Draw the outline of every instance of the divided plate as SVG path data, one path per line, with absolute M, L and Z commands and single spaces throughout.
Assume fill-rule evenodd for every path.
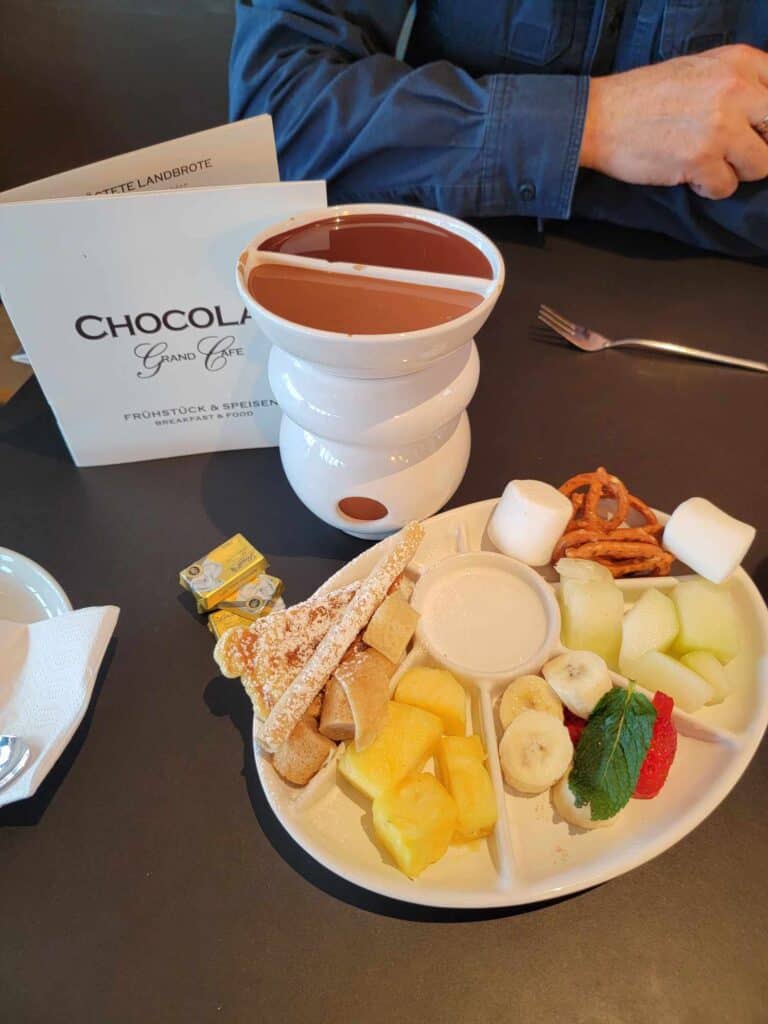
M 272 809 L 293 839 L 325 867 L 361 887 L 391 898 L 429 906 L 457 908 L 484 908 L 532 903 L 579 891 L 624 873 L 665 851 L 699 824 L 730 792 L 754 755 L 768 723 L 768 610 L 748 575 L 740 568 L 728 582 L 746 626 L 747 645 L 738 661 L 739 685 L 725 702 L 690 715 L 675 711 L 679 737 L 677 758 L 661 795 L 652 800 L 632 800 L 617 822 L 607 828 L 586 832 L 567 825 L 552 808 L 548 792 L 533 797 L 517 793 L 503 783 L 498 756 L 498 743 L 501 733 L 496 707 L 509 677 L 466 682 L 469 729 L 480 734 L 488 754 L 487 764 L 496 793 L 500 818 L 490 838 L 451 847 L 445 856 L 414 881 L 404 876 L 373 840 L 371 802 L 359 794 L 336 772 L 336 757 L 302 790 L 282 782 L 254 742 L 256 768 Z M 497 499 L 492 499 L 442 513 L 425 522 L 426 535 L 408 571 L 415 579 L 450 555 L 495 550 L 485 530 Z M 365 576 L 378 558 L 380 546 L 376 544 L 325 582 L 323 590 L 333 589 Z M 682 577 L 618 581 L 629 606 L 650 586 L 670 590 Z M 392 687 L 403 672 L 417 664 L 435 664 L 425 647 L 417 642 L 398 670 Z M 546 658 L 561 648 L 556 636 Z

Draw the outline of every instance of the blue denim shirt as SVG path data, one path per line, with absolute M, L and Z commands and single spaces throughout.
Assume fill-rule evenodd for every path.
M 565 219 L 574 214 L 665 232 L 693 244 L 750 257 L 768 252 L 768 184 L 742 184 L 733 198 L 717 201 L 702 200 L 686 187 L 637 187 L 577 169 L 592 64 L 605 22 L 605 0 L 421 0 L 413 6 L 409 0 L 239 0 L 230 69 L 230 114 L 233 119 L 269 111 L 273 117 L 283 179 L 326 178 L 333 202 L 372 201 L 411 203 L 436 208 L 459 216 L 518 215 Z M 768 0 L 627 0 L 623 21 L 613 44 L 613 71 L 620 71 L 727 43 L 744 42 L 768 49 Z

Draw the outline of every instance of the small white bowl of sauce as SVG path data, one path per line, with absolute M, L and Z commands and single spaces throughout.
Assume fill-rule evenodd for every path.
M 560 650 L 560 610 L 553 590 L 537 572 L 517 560 L 496 552 L 473 552 L 448 557 L 432 566 L 418 581 L 412 599 L 413 606 L 420 614 L 417 637 L 435 661 L 462 677 L 495 682 L 538 671 L 546 661 Z

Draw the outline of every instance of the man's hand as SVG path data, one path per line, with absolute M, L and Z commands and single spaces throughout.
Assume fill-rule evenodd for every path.
M 740 181 L 754 181 L 768 177 L 768 144 L 754 129 L 768 114 L 768 53 L 745 45 L 732 45 L 592 80 L 579 164 L 623 181 L 636 184 L 670 186 L 685 183 L 704 198 L 719 199 L 732 195 Z

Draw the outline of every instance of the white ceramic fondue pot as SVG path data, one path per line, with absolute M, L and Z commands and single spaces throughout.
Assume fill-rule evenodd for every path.
M 287 478 L 300 499 L 321 519 L 355 536 L 378 539 L 402 527 L 406 522 L 431 516 L 451 498 L 465 473 L 470 451 L 470 429 L 466 410 L 478 383 L 479 359 L 473 337 L 492 311 L 504 281 L 504 264 L 496 247 L 479 231 L 452 217 L 422 209 L 382 204 L 364 204 L 313 211 L 272 227 L 254 238 L 238 259 L 236 274 L 237 287 L 255 323 L 273 344 L 269 362 L 269 382 L 283 413 L 280 434 L 280 452 Z M 339 333 L 317 329 L 285 319 L 258 303 L 248 289 L 249 274 L 257 265 L 267 262 L 309 267 L 323 273 L 343 273 L 474 292 L 483 297 L 475 308 L 445 323 L 418 330 L 383 335 Z M 381 214 L 420 220 L 456 234 L 485 255 L 492 277 L 480 277 L 328 260 L 260 249 L 268 240 L 297 227 L 359 214 Z
M 284 412 L 280 434 L 281 457 L 288 480 L 302 501 L 323 520 L 359 537 L 380 538 L 411 520 L 425 517 L 425 508 L 439 509 L 450 499 L 464 476 L 470 452 L 469 420 L 465 410 L 474 393 L 479 375 L 479 360 L 473 340 L 457 352 L 413 375 L 381 380 L 346 379 L 321 373 L 317 368 L 273 348 L 269 365 L 270 384 Z
M 482 326 L 494 307 L 504 283 L 504 264 L 498 249 L 486 236 L 458 219 L 436 212 L 413 207 L 381 204 L 360 204 L 332 207 L 299 215 L 263 231 L 252 240 L 237 260 L 236 281 L 239 292 L 251 315 L 272 344 L 303 359 L 323 366 L 327 372 L 349 377 L 378 378 L 408 374 L 420 370 L 467 343 Z M 298 266 L 311 266 L 314 270 L 329 273 L 357 274 L 361 277 L 395 280 L 477 293 L 483 297 L 481 302 L 467 313 L 448 322 L 420 330 L 380 335 L 358 335 L 319 330 L 284 319 L 264 307 L 254 299 L 248 288 L 248 276 L 259 263 L 283 263 Z M 316 221 L 360 214 L 383 214 L 421 220 L 456 234 L 481 251 L 491 266 L 492 278 L 484 278 L 361 264 L 333 262 L 260 250 L 259 246 L 278 234 Z

